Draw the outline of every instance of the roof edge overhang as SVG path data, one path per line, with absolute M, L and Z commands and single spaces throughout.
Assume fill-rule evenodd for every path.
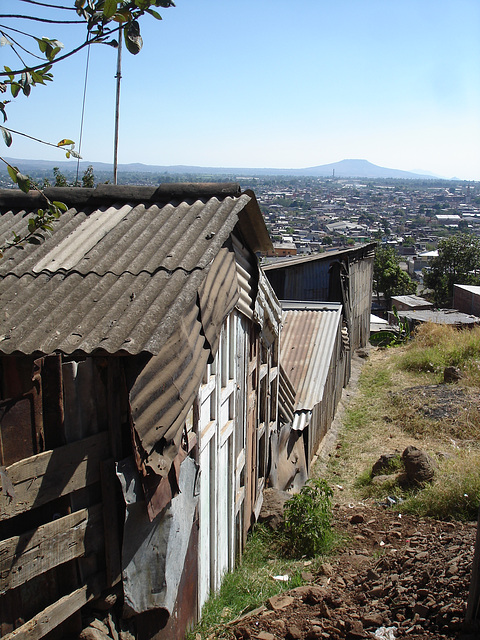
M 254 192 L 250 190 L 246 190 L 243 194 L 249 196 L 250 200 L 239 214 L 238 227 L 249 246 L 254 253 L 267 251 L 273 249 L 273 245 L 266 227 L 264 219 Z
M 327 251 L 323 253 L 301 257 L 295 256 L 288 258 L 281 258 L 277 261 L 263 265 L 264 271 L 268 271 L 286 268 L 291 268 L 306 263 L 321 261 L 348 259 L 351 261 L 369 258 L 373 258 L 374 253 L 377 243 L 373 242 L 364 244 L 352 248 L 335 251 Z

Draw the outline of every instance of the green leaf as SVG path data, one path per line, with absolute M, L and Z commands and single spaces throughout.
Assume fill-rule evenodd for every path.
M 17 182 L 20 188 L 24 193 L 28 193 L 30 188 L 30 181 L 29 177 L 24 175 L 19 172 L 17 174 Z
M 137 21 L 134 21 L 124 28 L 124 38 L 126 47 L 129 52 L 134 55 L 138 54 L 142 48 L 143 44 L 143 41 L 140 34 L 140 29 L 139 25 Z
M 45 53 L 47 48 L 47 42 L 43 39 L 41 39 L 35 38 L 39 47 L 40 51 L 43 53 Z
M 158 20 L 162 20 L 162 16 L 156 11 L 151 9 L 146 9 L 146 12 L 151 15 Z
M 75 144 L 74 141 L 73 141 L 69 139 L 63 139 L 57 143 L 57 146 L 60 147 L 69 145 L 73 145 Z
M 14 183 L 17 183 L 18 168 L 8 165 L 7 169 L 10 176 Z
M 105 2 L 103 10 L 103 16 L 108 19 L 112 18 L 115 14 L 117 9 L 117 0 L 105 0 Z
M 57 201 L 53 201 L 52 203 L 54 207 L 55 207 L 63 212 L 65 212 L 68 210 L 68 206 L 65 203 Z
M 4 140 L 5 143 L 7 147 L 10 147 L 12 143 L 12 137 L 10 131 L 9 131 L 3 127 L 0 127 Z
M 15 82 L 12 82 L 10 86 L 12 96 L 16 98 L 21 88 L 21 85 Z
M 28 229 L 29 233 L 33 233 L 37 228 L 37 225 L 34 219 L 32 218 L 31 217 L 28 221 Z

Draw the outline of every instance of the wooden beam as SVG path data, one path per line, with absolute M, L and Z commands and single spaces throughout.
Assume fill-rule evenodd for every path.
M 37 529 L 8 539 L 0 542 L 0 594 L 19 586 L 31 579 L 57 566 L 81 556 L 88 552 L 87 529 L 94 529 L 93 534 L 98 537 L 102 535 L 102 505 L 95 505 L 41 526 Z
M 106 587 L 112 587 L 120 581 L 122 573 L 121 560 L 120 525 L 118 517 L 118 504 L 119 482 L 116 476 L 115 463 L 113 459 L 109 459 L 101 464 L 101 480 L 104 526 L 104 546 L 106 569 Z
M 59 600 L 46 608 L 27 622 L 7 635 L 3 636 L 2 640 L 38 640 L 57 627 L 75 613 L 89 601 L 98 597 L 102 591 L 103 581 L 97 575 L 90 583 L 63 597 Z
M 28 458 L 15 463 L 6 468 L 2 474 L 2 487 L 0 491 L 0 521 L 7 519 L 99 481 L 100 475 L 100 462 L 109 457 L 108 432 L 103 432 L 90 437 Z

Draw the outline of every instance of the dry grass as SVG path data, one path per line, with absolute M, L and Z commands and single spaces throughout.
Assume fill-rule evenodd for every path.
M 411 444 L 429 453 L 440 464 L 437 480 L 423 495 L 416 508 L 425 514 L 431 513 L 436 501 L 439 506 L 437 515 L 443 518 L 456 501 L 469 503 L 467 511 L 471 514 L 472 503 L 480 497 L 480 475 L 466 471 L 478 467 L 480 456 L 480 329 L 462 330 L 432 324 L 423 326 L 408 345 L 384 350 L 372 350 L 369 360 L 364 366 L 360 380 L 358 392 L 347 413 L 337 448 L 329 465 L 327 479 L 334 485 L 341 485 L 342 491 L 336 491 L 335 500 L 349 501 L 368 496 L 392 493 L 402 496 L 402 491 L 391 482 L 380 489 L 370 484 L 371 467 L 381 454 L 400 453 Z M 443 371 L 445 366 L 457 366 L 463 375 L 459 383 L 443 384 Z

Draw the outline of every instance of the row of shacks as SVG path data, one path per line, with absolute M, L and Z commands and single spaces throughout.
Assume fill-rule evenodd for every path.
M 264 487 L 297 490 L 306 479 L 313 456 L 329 426 L 343 387 L 349 379 L 351 352 L 368 340 L 373 252 L 372 245 L 260 269 L 258 255 L 272 246 L 253 192 L 242 193 L 237 184 L 162 184 L 158 188 L 101 186 L 94 189 L 46 189 L 45 196 L 69 206 L 44 242 L 7 251 L 0 265 L 0 531 L 0 632 L 7 639 L 59 638 L 80 633 L 86 610 L 106 595 L 120 592 L 116 614 L 138 638 L 181 638 L 242 552 L 248 531 L 260 512 Z M 44 205 L 44 195 L 7 190 L 0 192 L 0 237 L 21 233 L 32 212 Z

